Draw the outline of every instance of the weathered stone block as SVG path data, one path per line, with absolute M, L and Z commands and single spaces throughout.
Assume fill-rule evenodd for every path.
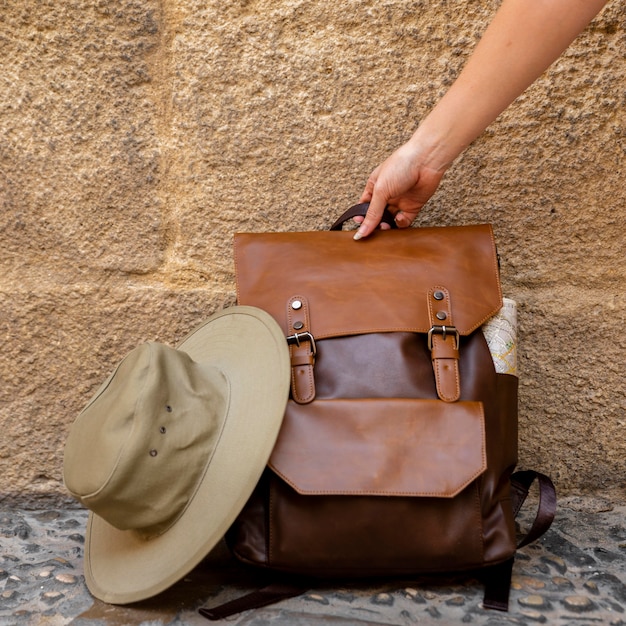
M 0 13 L 0 328 L 4 348 L 0 356 L 0 493 L 23 492 L 27 497 L 61 492 L 61 453 L 67 427 L 92 391 L 126 352 L 146 338 L 174 342 L 215 309 L 234 301 L 233 232 L 324 229 L 359 196 L 370 171 L 403 142 L 453 81 L 500 2 L 410 0 L 322 2 L 275 0 L 122 0 L 118 3 L 41 0 L 8 0 Z M 473 144 L 451 169 L 417 222 L 422 225 L 492 222 L 497 235 L 505 293 L 521 302 L 521 462 L 551 471 L 561 491 L 619 487 L 626 482 L 620 429 L 624 420 L 623 339 L 625 268 L 622 247 L 626 224 L 624 111 L 626 107 L 625 4 L 612 2 L 568 51 Z

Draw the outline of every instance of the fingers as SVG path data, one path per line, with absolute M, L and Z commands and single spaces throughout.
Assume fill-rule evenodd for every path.
M 354 236 L 355 241 L 369 236 L 379 226 L 384 210 L 387 205 L 395 215 L 395 223 L 400 228 L 406 228 L 410 226 L 423 206 L 434 193 L 445 170 L 436 170 L 419 164 L 420 153 L 415 154 L 413 147 L 407 143 L 395 152 L 373 171 L 368 180 L 361 197 L 361 202 L 369 202 L 369 208 Z
M 399 228 L 406 228 L 410 226 L 413 220 L 406 214 L 402 211 L 399 211 L 395 216 L 395 222 Z
M 359 200 L 359 203 L 363 203 L 370 202 L 372 196 L 372 192 L 369 188 L 369 180 L 368 183 L 363 192 Z
M 391 229 L 391 227 L 388 223 L 384 222 L 381 221 L 381 222 L 378 227 L 382 230 L 387 230 Z M 365 217 L 358 215 L 352 218 L 354 222 L 360 225 L 363 221 Z M 402 225 L 398 224 L 400 228 L 401 228 L 405 227 L 404 222 Z M 410 222 L 407 217 L 407 225 L 410 225 Z M 398 220 L 396 220 L 397 224 Z M 391 207 L 386 207 L 389 208 Z
M 382 200 L 382 207 L 380 207 L 381 203 L 380 199 L 374 197 L 374 192 L 380 169 L 380 165 L 370 174 L 364 190 L 360 199 L 361 203 L 369 202 L 370 204 L 366 216 L 362 219 L 359 215 L 355 220 L 360 225 L 354 236 L 354 240 L 358 240 L 369 235 L 380 223 L 386 203 Z
M 353 238 L 358 241 L 360 239 L 366 237 L 378 227 L 382 230 L 389 230 L 391 227 L 388 223 L 380 221 L 382 216 L 383 211 L 379 212 L 376 206 L 373 211 L 371 202 L 366 217 L 357 216 L 353 218 L 356 223 L 360 225 Z M 399 209 L 394 216 L 394 220 L 398 228 L 408 228 L 416 217 L 417 211 L 413 212 L 405 212 Z M 394 213 L 395 207 L 386 204 L 387 209 Z
M 361 223 L 353 238 L 356 241 L 366 237 L 373 232 L 380 223 L 386 205 L 386 201 L 375 193 L 373 193 L 370 202 L 370 204 L 365 217 Z
M 379 166 L 373 170 L 369 177 L 361 197 L 359 201 L 361 203 L 369 202 L 371 201 L 374 189 L 378 176 L 380 166 Z

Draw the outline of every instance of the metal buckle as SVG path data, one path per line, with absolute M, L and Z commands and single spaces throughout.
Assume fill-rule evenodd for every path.
M 458 349 L 460 341 L 460 335 L 458 331 L 455 326 L 435 325 L 428 331 L 427 340 L 427 345 L 429 350 L 432 351 L 432 335 L 436 333 L 437 334 L 441 334 L 443 339 L 445 340 L 448 334 L 454 335 L 456 343 L 455 348 Z
M 315 340 L 313 336 L 310 332 L 306 331 L 301 333 L 297 333 L 297 332 L 292 335 L 286 337 L 287 343 L 290 345 L 295 345 L 300 347 L 300 341 L 303 340 L 309 341 L 311 345 L 311 349 L 313 356 L 316 356 L 316 345 Z

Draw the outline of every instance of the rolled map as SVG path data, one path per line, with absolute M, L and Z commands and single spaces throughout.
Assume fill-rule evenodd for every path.
M 503 298 L 503 306 L 500 311 L 485 324 L 482 328 L 494 362 L 496 372 L 517 376 L 517 345 L 516 341 L 517 331 L 517 307 L 515 301 L 507 298 Z

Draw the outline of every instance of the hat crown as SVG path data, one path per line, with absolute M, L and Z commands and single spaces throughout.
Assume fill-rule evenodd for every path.
M 227 413 L 229 394 L 227 378 L 215 367 L 196 363 L 187 353 L 156 343 L 144 343 L 129 353 L 75 421 L 67 440 L 64 463 L 64 476 L 67 489 L 85 506 L 120 530 L 134 530 L 148 536 L 161 533 L 180 516 L 191 499 L 217 444 Z

